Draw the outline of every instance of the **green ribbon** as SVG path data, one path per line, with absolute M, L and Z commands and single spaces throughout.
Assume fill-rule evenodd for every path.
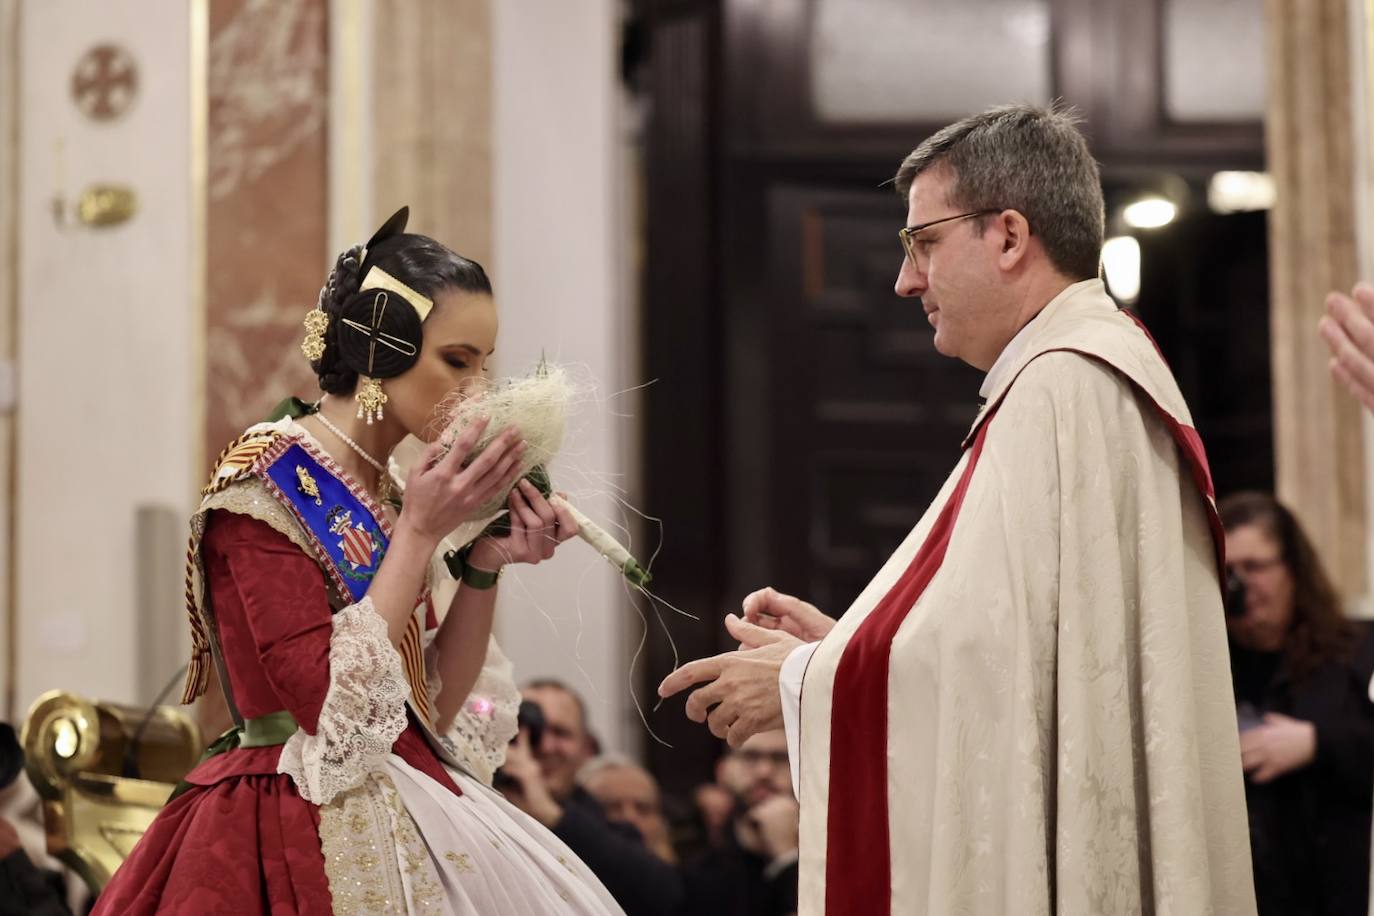
M 318 402 L 310 403 L 293 396 L 283 400 L 274 408 L 266 418 L 265 422 L 276 422 L 287 417 L 294 419 L 299 419 L 314 413 L 318 411 Z
M 198 762 L 198 766 L 223 753 L 237 749 L 244 749 L 284 745 L 299 727 L 290 712 L 283 710 L 258 717 L 246 719 L 242 726 L 234 726 L 225 732 L 205 749 Z M 183 780 L 169 796 L 168 804 L 190 788 L 191 784 Z
M 245 720 L 238 748 L 252 748 L 282 745 L 296 732 L 298 726 L 290 712 L 282 710 L 262 716 Z

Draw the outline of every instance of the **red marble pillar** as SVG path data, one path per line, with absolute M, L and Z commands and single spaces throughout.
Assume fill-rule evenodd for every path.
M 303 315 L 313 306 L 333 255 L 327 252 L 327 0 L 213 0 L 210 5 L 207 181 L 206 454 L 212 461 L 226 443 L 289 394 L 312 398 L 319 393 L 300 348 Z

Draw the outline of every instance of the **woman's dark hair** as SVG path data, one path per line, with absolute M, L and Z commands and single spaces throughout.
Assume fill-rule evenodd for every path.
M 430 237 L 417 234 L 405 234 L 388 238 L 366 253 L 366 269 L 377 266 L 411 288 L 432 299 L 441 291 L 452 290 L 489 295 L 493 292 L 490 281 L 481 265 L 458 254 Z M 322 390 L 331 394 L 348 394 L 353 392 L 358 380 L 358 373 L 343 361 L 339 344 L 339 316 L 345 302 L 357 293 L 364 278 L 363 246 L 358 245 L 339 255 L 321 292 L 320 307 L 331 318 L 325 336 L 325 350 L 320 360 L 312 363 Z
M 1241 492 L 1220 501 L 1219 511 L 1223 527 L 1228 531 L 1245 526 L 1258 526 L 1279 546 L 1281 559 L 1294 580 L 1294 618 L 1283 647 L 1285 668 L 1293 679 L 1301 680 L 1326 664 L 1348 660 L 1355 648 L 1358 637 L 1356 625 L 1344 616 L 1338 594 L 1326 573 L 1311 542 L 1290 510 L 1269 495 L 1258 492 Z

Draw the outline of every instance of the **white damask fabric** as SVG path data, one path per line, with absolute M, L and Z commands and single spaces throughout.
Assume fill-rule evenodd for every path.
M 1150 914 L 1255 914 L 1248 832 L 1216 557 L 1204 501 L 1167 426 L 1131 378 L 1177 419 L 1191 422 L 1160 356 L 1108 299 L 1097 280 L 1072 286 L 1048 307 L 1013 365 L 989 387 L 993 404 L 1006 393 L 991 423 L 943 563 L 893 638 L 887 702 L 888 824 L 891 840 L 891 912 L 905 914 L 1006 914 L 1076 916 Z M 813 653 L 801 692 L 801 916 L 824 912 L 828 823 L 830 792 L 832 689 L 846 643 L 911 562 L 965 467 L 966 455 L 912 534 Z M 1074 352 L 1047 352 L 1067 348 L 1100 355 L 1112 365 Z
M 464 794 L 459 797 L 395 755 L 389 755 L 379 769 L 320 809 L 320 836 L 334 913 L 378 916 L 481 916 L 510 913 L 525 916 L 618 916 L 621 911 L 604 887 L 562 842 L 487 787 L 456 771 L 448 772 Z
M 329 656 L 330 682 L 313 736 L 298 728 L 283 747 L 277 772 L 291 776 L 302 798 L 319 805 L 328 804 L 338 793 L 360 786 L 368 775 L 380 768 L 406 725 L 406 700 L 410 691 L 400 656 L 389 639 L 387 623 L 378 615 L 369 597 L 334 614 Z

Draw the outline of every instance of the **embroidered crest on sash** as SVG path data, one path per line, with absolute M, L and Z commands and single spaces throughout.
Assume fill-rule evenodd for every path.
M 324 569 L 338 587 L 338 592 L 358 602 L 365 595 L 385 553 L 389 539 L 364 497 L 334 471 L 328 458 L 317 454 L 300 439 L 281 439 L 277 446 L 264 452 L 252 470 L 293 513 L 301 523 Z

